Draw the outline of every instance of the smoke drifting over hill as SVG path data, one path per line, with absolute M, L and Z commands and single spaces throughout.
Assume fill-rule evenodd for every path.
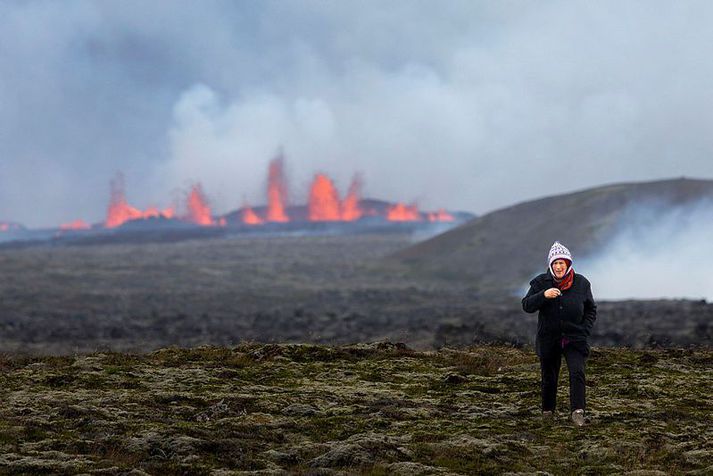
M 705 46 L 713 41 L 713 5 L 709 2 L 468 2 L 325 2 L 321 1 L 91 2 L 8 1 L 0 3 L 0 219 L 34 226 L 65 222 L 81 216 L 92 222 L 105 215 L 104 204 L 95 200 L 118 169 L 124 171 L 137 203 L 157 203 L 177 186 L 200 180 L 220 214 L 234 207 L 236 194 L 254 203 L 264 187 L 263 170 L 280 145 L 293 166 L 287 173 L 306 191 L 314 169 L 326 172 L 345 188 L 354 170 L 363 172 L 368 195 L 417 201 L 425 208 L 444 207 L 481 213 L 519 201 L 604 183 L 678 176 L 711 176 L 713 97 L 710 90 L 713 62 Z
M 671 207 L 670 203 L 657 203 L 641 204 L 627 208 L 621 220 L 621 229 L 600 252 L 591 257 L 579 261 L 575 267 L 589 278 L 592 283 L 594 292 L 598 299 L 614 300 L 631 298 L 646 299 L 687 298 L 713 300 L 713 258 L 711 254 L 711 238 L 713 234 L 713 201 L 705 200 L 684 206 Z

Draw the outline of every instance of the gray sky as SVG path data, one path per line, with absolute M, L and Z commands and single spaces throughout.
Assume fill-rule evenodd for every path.
M 302 203 L 313 172 L 327 172 L 344 192 L 353 172 L 363 172 L 366 195 L 391 200 L 416 200 L 425 208 L 445 207 L 482 213 L 528 199 L 613 182 L 684 176 L 713 178 L 713 55 L 713 3 L 707 1 L 629 2 L 326 1 L 6 1 L 0 2 L 0 220 L 15 220 L 30 226 L 52 225 L 78 218 L 96 222 L 103 219 L 111 176 L 120 169 L 125 174 L 129 201 L 137 207 L 165 206 L 194 180 L 201 180 L 218 213 L 237 208 L 245 200 L 262 203 L 267 163 L 280 146 L 284 147 L 293 200 Z

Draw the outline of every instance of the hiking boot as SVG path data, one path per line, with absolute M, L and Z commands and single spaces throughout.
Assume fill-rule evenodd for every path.
M 577 409 L 572 412 L 571 416 L 573 423 L 574 421 L 575 426 L 583 426 L 585 423 L 584 410 L 582 409 Z
M 553 411 L 542 411 L 542 416 L 543 420 L 547 421 L 551 421 L 554 419 L 554 415 Z

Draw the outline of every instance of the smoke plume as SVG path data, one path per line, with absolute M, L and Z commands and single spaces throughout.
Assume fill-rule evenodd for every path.
M 122 2 L 14 0 L 0 2 L 0 219 L 34 226 L 67 223 L 79 218 L 93 223 L 103 220 L 107 182 L 118 171 L 124 171 L 133 205 L 142 210 L 199 180 L 216 214 L 237 208 L 244 200 L 257 205 L 265 202 L 263 171 L 282 145 L 296 196 L 306 196 L 315 169 L 334 178 L 336 189 L 345 190 L 354 171 L 364 173 L 365 196 L 419 203 L 421 209 L 462 209 L 480 214 L 523 200 L 609 183 L 681 176 L 710 177 L 713 148 L 713 62 L 706 46 L 713 42 L 713 4 L 705 1 L 611 1 L 479 2 L 456 0 L 438 4 L 419 0 L 325 2 L 321 0 L 240 2 L 226 0 Z
M 627 209 L 621 222 L 621 229 L 600 252 L 575 264 L 575 269 L 590 278 L 595 298 L 609 300 L 633 298 L 645 299 L 684 298 L 713 300 L 713 257 L 710 252 L 713 233 L 713 201 L 706 200 L 683 206 L 672 206 L 667 203 L 653 203 L 641 204 Z

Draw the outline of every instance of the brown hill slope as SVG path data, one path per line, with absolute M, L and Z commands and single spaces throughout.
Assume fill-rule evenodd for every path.
M 571 249 L 576 259 L 591 256 L 622 229 L 636 207 L 647 207 L 654 209 L 678 207 L 713 199 L 713 180 L 696 180 L 682 178 L 652 182 L 615 184 L 557 196 L 553 196 L 518 204 L 486 214 L 448 232 L 400 251 L 391 257 L 391 261 L 405 265 L 418 275 L 466 281 L 483 291 L 501 291 L 509 294 L 522 288 L 533 275 L 545 269 L 546 252 L 555 240 L 561 241 Z

